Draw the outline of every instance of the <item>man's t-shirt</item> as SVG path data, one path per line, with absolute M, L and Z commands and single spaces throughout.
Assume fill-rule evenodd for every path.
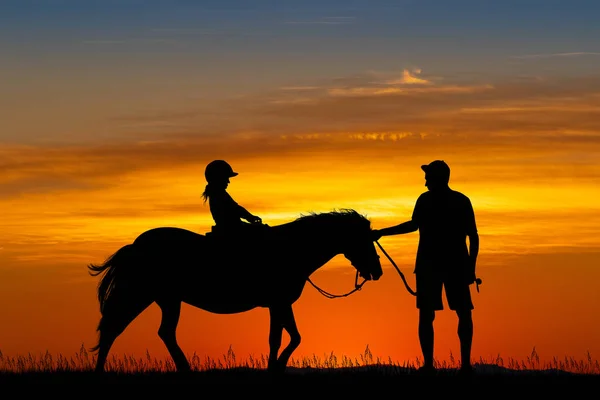
M 451 189 L 439 191 L 429 191 L 422 194 L 418 198 L 413 211 L 412 220 L 418 225 L 420 236 L 414 273 L 431 271 L 442 272 L 457 271 L 465 267 L 469 256 L 466 238 L 469 233 L 475 234 L 477 230 L 473 208 L 469 198 L 463 194 Z

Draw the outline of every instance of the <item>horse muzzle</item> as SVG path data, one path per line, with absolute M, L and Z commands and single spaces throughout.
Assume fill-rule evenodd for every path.
M 378 281 L 382 274 L 380 273 L 359 273 L 360 277 L 366 280 L 371 280 Z

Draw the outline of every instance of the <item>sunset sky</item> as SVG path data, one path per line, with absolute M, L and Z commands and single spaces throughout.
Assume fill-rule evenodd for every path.
M 151 0 L 60 1 L 6 0 L 0 3 L 0 349 L 6 355 L 48 352 L 69 355 L 95 344 L 99 311 L 96 296 L 97 279 L 88 275 L 87 264 L 99 262 L 149 228 L 173 225 L 205 234 L 214 222 L 202 198 L 205 164 L 214 159 L 226 159 L 238 173 L 228 189 L 233 198 L 271 226 L 290 221 L 303 214 L 351 207 L 369 218 L 376 229 L 409 220 L 417 197 L 426 190 L 420 165 L 441 158 L 451 166 L 451 187 L 471 197 L 481 238 L 478 274 L 483 280 L 480 294 L 473 290 L 475 332 L 472 358 L 526 359 L 534 347 L 542 360 L 600 357 L 600 23 L 600 3 L 590 0 L 423 1 Z M 400 362 L 420 359 L 415 302 L 389 261 L 381 253 L 384 276 L 377 282 L 368 282 L 361 291 L 343 299 L 326 299 L 309 285 L 293 308 L 303 341 L 293 357 L 330 354 L 358 357 L 368 345 L 373 355 Z M 234 315 L 217 315 L 184 305 L 177 336 L 185 353 L 219 358 L 231 346 L 238 358 L 268 353 L 268 312 L 265 308 Z M 112 353 L 167 355 L 157 334 L 161 311 L 153 304 L 116 340 Z M 341 255 L 313 275 L 314 281 L 327 291 L 341 293 L 352 290 L 355 270 Z M 413 271 L 418 232 L 379 240 L 415 288 Z M 446 308 L 435 318 L 437 360 L 459 355 L 455 314 Z

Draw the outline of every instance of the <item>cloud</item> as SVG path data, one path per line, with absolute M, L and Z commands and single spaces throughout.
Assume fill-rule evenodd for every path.
M 83 40 L 81 43 L 91 45 L 101 45 L 105 46 L 114 45 L 134 45 L 155 44 L 176 45 L 180 45 L 183 43 L 180 41 L 171 39 L 163 38 L 131 38 L 127 39 L 97 39 Z
M 1 197 L 19 196 L 24 193 L 45 193 L 55 191 L 87 191 L 115 185 L 130 175 L 144 172 L 157 173 L 188 168 L 201 170 L 207 161 L 218 157 L 240 161 L 254 159 L 271 160 L 325 157 L 333 151 L 336 157 L 354 157 L 358 154 L 366 160 L 395 159 L 409 159 L 417 154 L 443 153 L 451 149 L 456 156 L 464 154 L 484 164 L 493 163 L 553 160 L 561 167 L 551 173 L 567 179 L 574 165 L 579 165 L 578 174 L 598 179 L 595 158 L 600 151 L 600 75 L 529 80 L 509 79 L 489 81 L 456 82 L 421 78 L 431 83 L 403 83 L 404 71 L 400 78 L 383 79 L 372 74 L 359 74 L 304 86 L 289 86 L 264 93 L 234 99 L 214 105 L 214 109 L 199 109 L 192 105 L 168 112 L 159 111 L 117 116 L 112 120 L 116 129 L 127 129 L 129 139 L 113 144 L 13 146 L 0 144 Z M 149 135 L 148 126 L 161 126 L 161 130 Z M 495 160 L 485 159 L 484 154 L 494 154 Z M 531 180 L 542 175 L 530 174 Z
M 386 83 L 393 85 L 405 85 L 409 84 L 428 85 L 432 84 L 432 82 L 428 80 L 420 78 L 415 75 L 421 74 L 421 69 L 415 69 L 412 73 L 408 69 L 404 69 L 401 79 L 391 80 Z
M 320 87 L 316 86 L 288 86 L 284 87 L 281 87 L 280 90 L 289 91 L 311 91 L 320 89 Z
M 545 58 L 564 57 L 568 57 L 591 56 L 596 56 L 600 55 L 600 52 L 566 52 L 564 53 L 553 53 L 537 54 L 521 55 L 513 56 L 510 58 L 523 59 L 534 59 Z
M 151 32 L 155 32 L 159 33 L 175 35 L 212 35 L 217 35 L 224 34 L 226 31 L 210 29 L 186 28 L 156 28 L 151 30 Z
M 213 153 L 218 145 L 222 151 L 228 146 L 231 153 L 237 153 L 236 146 L 242 145 L 248 154 L 253 153 L 265 157 L 272 151 L 287 153 L 325 146 L 328 140 L 364 132 L 387 133 L 411 132 L 428 138 L 455 137 L 468 137 L 472 143 L 498 145 L 497 137 L 520 137 L 515 143 L 527 137 L 533 145 L 540 137 L 546 136 L 571 142 L 591 141 L 600 130 L 600 122 L 597 117 L 600 100 L 600 75 L 557 78 L 515 79 L 464 81 L 425 77 L 418 69 L 403 70 L 400 77 L 371 73 L 357 74 L 300 86 L 291 85 L 277 88 L 272 91 L 241 97 L 217 104 L 213 109 L 183 108 L 177 111 L 124 116 L 119 121 L 134 126 L 138 122 L 140 132 L 146 132 L 145 139 L 150 140 L 145 129 L 156 123 L 165 128 L 154 136 L 153 140 L 191 142 L 190 146 L 200 146 L 199 152 Z M 314 134 L 327 132 L 330 136 L 321 136 L 322 143 L 313 140 L 311 145 L 304 143 L 297 148 L 279 143 L 279 138 Z M 513 147 L 509 140 L 503 139 L 505 148 Z M 415 77 L 427 83 L 414 82 Z M 180 129 L 174 128 L 180 122 Z
M 525 105 L 521 106 L 497 107 L 477 107 L 460 109 L 462 113 L 482 114 L 497 113 L 512 114 L 514 115 L 520 113 L 555 112 L 562 112 L 585 113 L 589 112 L 596 113 L 600 113 L 600 105 L 592 106 L 579 104 L 573 105 L 566 104 L 562 105 L 533 105 L 529 106 Z
M 365 96 L 396 95 L 407 95 L 421 93 L 471 93 L 477 91 L 485 90 L 494 88 L 490 85 L 472 86 L 464 86 L 448 85 L 450 86 L 432 87 L 422 88 L 378 87 L 339 88 L 328 89 L 328 93 L 332 96 Z
M 436 125 L 443 125 L 444 120 L 456 122 L 465 112 L 474 114 L 492 109 L 518 112 L 521 119 L 523 110 L 533 113 L 542 111 L 542 107 L 560 108 L 561 111 L 577 112 L 585 119 L 575 120 L 569 115 L 569 120 L 555 128 L 580 127 L 589 123 L 596 126 L 591 119 L 587 118 L 586 113 L 593 113 L 599 102 L 600 84 L 600 76 L 588 76 L 556 79 L 514 80 L 509 79 L 498 81 L 462 83 L 446 82 L 423 84 L 388 84 L 397 80 L 387 80 L 382 83 L 373 80 L 372 76 L 367 75 L 336 80 L 329 84 L 319 85 L 325 89 L 313 92 L 312 101 L 304 104 L 275 104 L 271 102 L 258 103 L 254 110 L 255 114 L 263 113 L 275 118 L 305 118 L 315 123 L 331 120 L 343 125 L 349 120 L 349 126 L 362 119 L 376 125 L 386 124 L 389 128 L 398 123 L 429 126 Z M 543 120 L 536 116 L 536 123 L 544 124 Z M 559 116 L 554 115 L 546 118 L 555 119 Z
M 125 44 L 129 42 L 128 40 L 117 40 L 103 39 L 100 39 L 96 40 L 83 40 L 83 42 L 81 43 L 88 44 L 108 45 L 113 44 Z
M 313 20 L 296 20 L 284 21 L 284 24 L 295 25 L 344 25 L 353 23 L 356 19 L 355 17 L 343 16 L 339 16 L 335 17 L 325 17 Z
M 246 31 L 231 29 L 218 29 L 196 28 L 155 28 L 150 30 L 150 32 L 173 37 L 199 37 L 206 36 L 210 37 L 215 36 L 227 36 L 231 37 L 236 36 L 244 37 L 255 36 L 264 36 L 269 34 L 265 32 Z
M 427 133 L 431 139 L 436 135 L 467 136 L 479 143 L 496 135 L 555 136 L 562 132 L 566 141 L 589 140 L 600 131 L 600 121 L 597 117 L 600 100 L 600 75 L 556 78 L 547 78 L 539 76 L 534 79 L 506 78 L 499 80 L 456 81 L 424 76 L 418 69 L 404 69 L 399 77 L 372 73 L 357 74 L 300 86 L 292 85 L 277 88 L 272 91 L 241 97 L 217 104 L 211 109 L 185 108 L 170 112 L 159 112 L 124 116 L 119 120 L 130 125 L 160 123 L 164 126 L 163 138 L 168 142 L 174 140 L 207 141 L 202 146 L 212 152 L 219 143 L 234 146 L 242 140 L 249 151 L 256 151 L 263 156 L 273 149 L 284 151 L 275 141 L 283 135 L 302 135 L 322 132 L 340 136 L 364 132 L 402 132 Z M 169 129 L 181 121 L 181 129 Z M 267 144 L 266 153 L 257 147 Z
M 488 84 L 484 85 L 472 85 L 442 84 L 434 82 L 434 80 L 422 78 L 416 75 L 421 74 L 421 69 L 416 68 L 411 71 L 407 69 L 403 70 L 401 77 L 397 78 L 379 79 L 375 78 L 371 80 L 361 82 L 353 81 L 345 82 L 341 80 L 341 84 L 325 89 L 326 93 L 331 96 L 350 96 L 357 97 L 376 96 L 399 95 L 407 95 L 419 93 L 467 93 L 475 91 L 490 89 L 492 86 Z

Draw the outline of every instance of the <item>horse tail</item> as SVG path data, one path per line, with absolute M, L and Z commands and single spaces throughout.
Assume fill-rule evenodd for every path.
M 88 265 L 90 275 L 95 276 L 102 275 L 97 290 L 97 295 L 100 307 L 101 314 L 104 314 L 106 305 L 114 291 L 115 287 L 124 277 L 124 273 L 129 272 L 123 269 L 125 265 L 131 263 L 133 250 L 133 244 L 129 244 L 122 247 L 106 259 L 104 263 L 99 265 L 93 264 Z M 98 330 L 101 329 L 99 325 Z

